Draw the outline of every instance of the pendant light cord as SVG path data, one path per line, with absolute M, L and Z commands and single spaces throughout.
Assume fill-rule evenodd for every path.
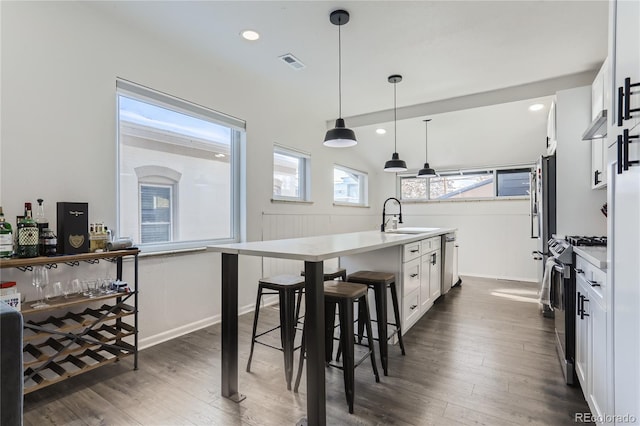
M 394 152 L 397 152 L 397 115 L 396 96 L 396 88 L 397 82 L 394 82 Z
M 428 123 L 430 120 L 431 119 L 426 119 L 422 121 L 426 122 L 425 123 L 425 163 L 429 162 L 428 161 Z
M 339 34 L 339 118 L 342 118 L 341 103 L 341 27 L 341 23 L 338 24 Z

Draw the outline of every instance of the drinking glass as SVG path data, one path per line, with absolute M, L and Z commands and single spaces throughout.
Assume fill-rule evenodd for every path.
M 46 300 L 49 301 L 54 300 L 58 298 L 63 295 L 63 287 L 61 282 L 54 282 L 51 287 L 50 291 L 47 291 L 46 296 Z
M 47 286 L 49 282 L 48 273 L 47 269 L 43 266 L 34 266 L 32 276 L 32 284 L 37 288 L 39 300 L 35 303 L 30 306 L 37 309 L 46 307 L 50 306 L 44 301 L 44 290 Z
M 84 281 L 84 285 L 86 290 L 84 294 L 84 295 L 89 297 L 90 298 L 94 298 L 98 296 L 99 294 L 99 281 L 94 279 L 92 279 Z

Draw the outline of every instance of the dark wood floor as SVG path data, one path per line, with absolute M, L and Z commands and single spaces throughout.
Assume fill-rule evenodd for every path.
M 574 414 L 589 411 L 580 390 L 564 384 L 553 344 L 553 322 L 540 316 L 535 299 L 536 288 L 530 284 L 507 281 L 465 278 L 463 287 L 454 289 L 428 312 L 405 336 L 407 355 L 402 358 L 397 347 L 390 348 L 389 376 L 381 376 L 381 383 L 375 383 L 369 364 L 363 363 L 356 371 L 355 413 L 349 416 L 344 395 L 341 371 L 327 368 L 327 423 L 334 425 L 458 425 L 462 424 L 505 425 L 575 425 Z M 249 347 L 252 313 L 240 318 L 240 389 L 248 398 L 238 405 L 220 396 L 220 326 L 213 326 L 141 351 L 138 371 L 132 371 L 132 359 L 127 359 L 25 396 L 25 425 L 292 425 L 305 415 L 306 395 L 304 378 L 299 395 L 286 390 L 281 353 L 257 345 L 251 373 L 244 372 Z M 278 317 L 275 307 L 261 309 L 261 324 L 275 323 Z

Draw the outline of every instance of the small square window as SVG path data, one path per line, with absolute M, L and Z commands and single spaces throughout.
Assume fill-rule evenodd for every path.
M 337 204 L 363 206 L 368 206 L 368 176 L 366 173 L 341 166 L 336 165 L 334 168 L 334 203 Z
M 310 189 L 310 159 L 309 155 L 278 147 L 274 147 L 273 178 L 273 198 L 277 200 L 302 201 L 309 201 Z
M 512 169 L 510 170 L 497 170 L 497 193 L 498 197 L 513 196 L 525 196 L 529 195 L 530 187 L 531 169 Z

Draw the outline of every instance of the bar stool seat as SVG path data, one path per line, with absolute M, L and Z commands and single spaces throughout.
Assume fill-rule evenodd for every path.
M 326 281 L 334 280 L 337 278 L 341 278 L 342 281 L 347 281 L 347 274 L 346 269 L 342 268 L 329 267 L 325 267 L 323 271 L 323 280 Z M 301 272 L 301 276 L 305 276 L 305 272 L 303 269 Z
M 395 274 L 387 272 L 371 271 L 358 271 L 348 276 L 347 282 L 352 283 L 365 284 L 369 288 L 374 290 L 376 309 L 376 320 L 371 320 L 377 322 L 379 351 L 384 374 L 388 376 L 388 340 L 397 334 L 402 355 L 405 355 L 405 350 L 402 335 Z M 392 301 L 395 320 L 395 323 L 389 323 L 387 319 L 387 287 L 391 290 Z M 359 341 L 361 341 L 364 329 L 364 325 L 359 320 L 358 331 Z M 396 329 L 389 335 L 387 329 L 390 324 Z M 364 313 L 361 309 L 359 312 Z
M 353 413 L 355 390 L 355 380 L 354 369 L 369 356 L 376 382 L 379 382 L 379 376 L 375 359 L 375 353 L 368 307 L 367 295 L 368 289 L 367 285 L 351 284 L 341 281 L 332 280 L 324 282 L 325 311 L 327 306 L 333 306 L 334 312 L 337 304 L 339 308 L 340 330 L 340 345 L 343 349 L 343 365 L 330 364 L 328 365 L 343 369 L 345 393 L 349 409 L 349 413 Z M 365 320 L 365 325 L 367 329 L 368 351 L 356 362 L 354 358 L 354 314 L 353 305 L 356 301 L 363 306 L 362 310 Z M 304 348 L 305 332 L 303 332 L 302 342 L 303 350 L 301 351 L 298 371 L 294 388 L 294 392 L 298 391 L 304 360 Z M 325 335 L 325 339 L 333 339 L 333 316 L 327 318 L 327 329 L 332 331 Z
M 246 371 L 250 372 L 255 343 L 282 351 L 284 355 L 285 376 L 287 383 L 287 389 L 290 390 L 293 373 L 293 357 L 295 349 L 295 343 L 296 326 L 298 322 L 298 314 L 305 283 L 304 279 L 299 276 L 293 275 L 280 275 L 272 277 L 264 278 L 259 280 L 258 292 L 257 297 L 254 318 L 250 352 L 248 361 Z M 259 313 L 262 296 L 267 294 L 278 294 L 279 298 L 279 304 L 280 324 L 256 335 L 257 329 Z M 258 340 L 261 337 L 276 330 L 280 328 L 281 347 L 277 347 Z M 297 292 L 297 302 L 295 297 Z

